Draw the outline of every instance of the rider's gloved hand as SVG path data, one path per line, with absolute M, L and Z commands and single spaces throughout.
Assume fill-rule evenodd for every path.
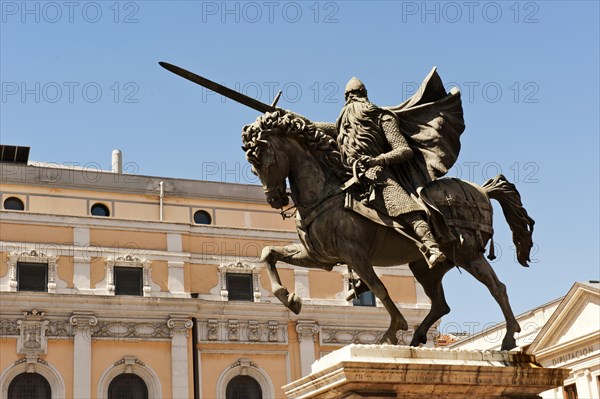
M 363 166 L 366 170 L 374 166 L 383 166 L 385 165 L 384 158 L 380 156 L 374 157 L 364 155 L 359 158 L 359 164 Z

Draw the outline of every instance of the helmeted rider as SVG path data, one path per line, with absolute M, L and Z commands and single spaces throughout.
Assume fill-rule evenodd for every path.
M 414 231 L 414 236 L 424 245 L 426 257 L 431 267 L 446 259 L 432 233 L 427 218 L 424 205 L 419 201 L 414 187 L 405 187 L 399 183 L 398 174 L 402 173 L 402 164 L 413 157 L 413 151 L 401 131 L 396 117 L 393 113 L 378 107 L 369 101 L 366 88 L 360 80 L 354 77 L 348 83 L 345 90 L 345 104 L 337 121 L 337 140 L 344 164 L 351 169 L 356 161 L 363 168 L 366 180 L 371 182 L 373 192 L 369 202 L 377 210 L 395 219 L 410 231 Z

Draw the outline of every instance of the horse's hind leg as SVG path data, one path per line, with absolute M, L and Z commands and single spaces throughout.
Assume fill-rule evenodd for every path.
M 501 350 L 509 350 L 517 347 L 514 334 L 521 331 L 520 327 L 514 315 L 509 302 L 505 286 L 498 278 L 494 270 L 481 253 L 477 258 L 467 262 L 461 263 L 461 266 L 478 280 L 486 285 L 492 295 L 502 310 L 506 323 L 507 332 L 502 342 Z
M 309 256 L 305 247 L 299 244 L 291 244 L 284 246 L 268 246 L 262 249 L 261 262 L 265 263 L 267 267 L 266 269 L 271 282 L 271 288 L 274 295 L 289 309 L 296 314 L 299 314 L 302 306 L 302 302 L 300 297 L 294 293 L 290 293 L 287 288 L 283 286 L 276 268 L 277 261 L 283 261 L 293 265 L 313 268 L 317 268 L 331 271 L 334 265 L 321 262 Z
M 397 344 L 398 340 L 396 335 L 399 330 L 408 330 L 408 324 L 390 297 L 386 288 L 375 272 L 369 261 L 365 259 L 362 253 L 357 252 L 349 255 L 349 258 L 353 260 L 348 263 L 352 269 L 382 303 L 390 315 L 391 319 L 390 326 L 381 339 L 380 343 Z
M 422 286 L 426 294 L 432 302 L 430 311 L 415 331 L 410 344 L 412 347 L 427 343 L 427 333 L 433 324 L 439 320 L 443 316 L 450 312 L 450 308 L 446 301 L 442 283 L 443 276 L 454 266 L 451 262 L 444 262 L 437 265 L 431 269 L 425 260 L 421 258 L 418 260 L 410 263 L 409 266 L 415 277 Z

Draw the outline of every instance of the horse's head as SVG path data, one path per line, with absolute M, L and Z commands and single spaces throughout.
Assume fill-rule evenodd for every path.
M 314 202 L 331 189 L 326 185 L 338 187 L 341 182 L 347 179 L 345 167 L 342 163 L 335 139 L 323 132 L 307 119 L 286 111 L 279 110 L 259 116 L 254 123 L 244 127 L 242 135 L 243 147 L 247 159 L 252 165 L 252 170 L 260 179 L 266 194 L 268 203 L 274 208 L 281 208 L 290 203 L 286 191 L 286 178 L 292 173 L 294 179 L 290 179 L 292 193 L 295 193 L 294 201 Z M 305 198 L 300 198 L 303 193 Z
M 242 135 L 244 145 L 242 147 L 246 154 L 246 158 L 252 164 L 252 172 L 258 176 L 262 184 L 268 202 L 271 207 L 279 209 L 289 204 L 289 199 L 286 190 L 286 179 L 289 173 L 289 160 L 284 147 L 284 139 L 278 135 L 275 119 L 279 118 L 280 114 L 279 111 L 259 117 L 255 123 L 245 126 Z

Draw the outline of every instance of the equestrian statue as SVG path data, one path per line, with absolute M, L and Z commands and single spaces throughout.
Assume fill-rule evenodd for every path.
M 456 88 L 447 93 L 435 68 L 428 74 L 417 93 L 400 105 L 393 107 L 379 107 L 369 101 L 365 84 L 353 77 L 345 88 L 345 104 L 336 123 L 312 122 L 303 116 L 276 107 L 278 96 L 272 105 L 268 105 L 171 64 L 159 63 L 170 71 L 264 113 L 255 122 L 244 127 L 242 134 L 243 149 L 254 173 L 260 178 L 268 204 L 289 218 L 292 207 L 300 243 L 264 247 L 261 257 L 271 281 L 273 294 L 290 310 L 298 315 L 302 304 L 301 298 L 283 285 L 276 267 L 278 260 L 293 265 L 330 271 L 337 265 L 347 265 L 351 276 L 348 301 L 369 289 L 381 302 L 391 317 L 390 324 L 380 343 L 398 344 L 397 332 L 408 329 L 408 325 L 373 268 L 407 264 L 431 301 L 431 310 L 415 331 L 410 346 L 425 345 L 429 328 L 450 310 L 445 298 L 442 282 L 444 275 L 455 266 L 464 269 L 486 286 L 499 305 L 506 321 L 506 331 L 501 350 L 516 348 L 514 335 L 520 328 L 509 303 L 505 285 L 499 279 L 484 255 L 486 246 L 493 236 L 491 198 L 499 202 L 512 233 L 519 263 L 528 267 L 534 222 L 523 206 L 517 188 L 501 174 L 480 186 L 457 178 L 444 177 L 457 159 L 460 149 L 460 137 L 465 128 L 460 93 Z M 492 242 L 489 259 L 494 259 Z M 285 210 L 291 197 L 293 205 Z

